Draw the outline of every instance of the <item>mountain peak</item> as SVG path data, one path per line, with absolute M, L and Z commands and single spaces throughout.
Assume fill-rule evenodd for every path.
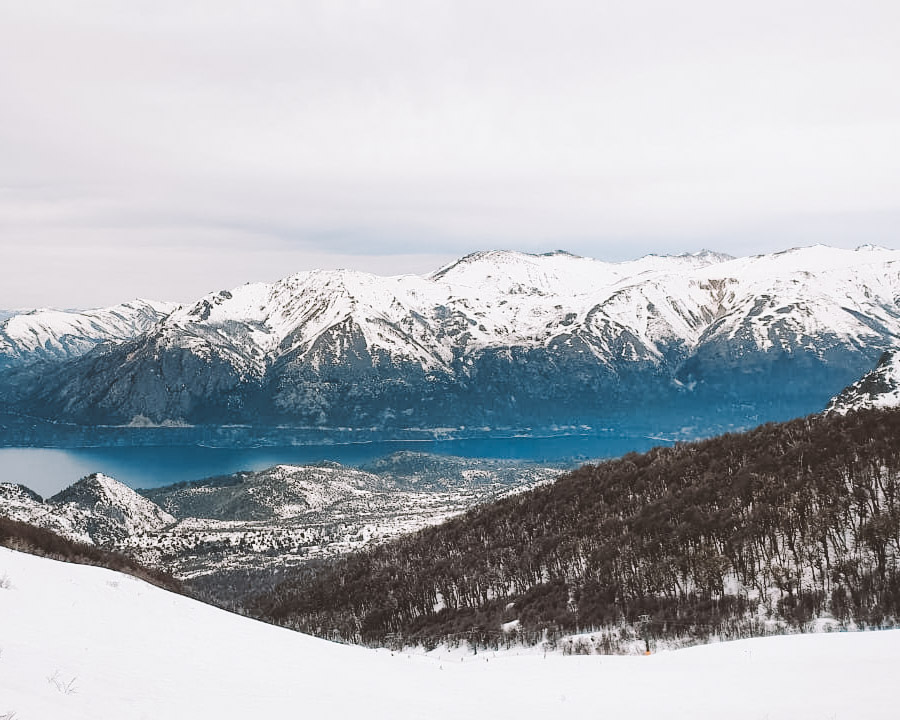
M 77 522 L 95 542 L 100 543 L 149 530 L 156 530 L 175 522 L 175 518 L 154 503 L 115 479 L 102 473 L 92 473 L 66 488 L 49 499 L 49 503 L 70 508 L 77 517 Z
M 50 498 L 50 502 L 60 504 L 70 502 L 82 505 L 88 505 L 92 506 L 98 503 L 111 504 L 134 501 L 134 496 L 140 497 L 139 495 L 122 483 L 113 478 L 98 472 L 87 475 Z
M 458 259 L 427 275 L 428 279 L 437 280 L 445 278 L 453 272 L 467 267 L 486 263 L 497 264 L 519 261 L 530 258 L 535 259 L 546 257 L 555 257 L 562 256 L 577 257 L 564 251 L 558 250 L 539 255 L 526 253 L 518 251 L 494 249 L 496 250 L 485 250 L 472 252 Z
M 699 251 L 692 253 L 687 252 L 674 256 L 679 258 L 703 260 L 711 263 L 726 262 L 736 259 L 735 256 L 704 248 Z

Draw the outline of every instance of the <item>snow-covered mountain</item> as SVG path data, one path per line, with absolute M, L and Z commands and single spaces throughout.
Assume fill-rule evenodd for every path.
M 103 545 L 114 545 L 136 535 L 156 532 L 175 522 L 175 518 L 138 493 L 112 478 L 98 472 L 81 479 L 46 501 L 26 487 L 9 483 L 0 483 L 0 514 L 15 520 L 28 523 L 51 530 L 65 537 L 82 542 Z
M 176 307 L 172 304 L 143 300 L 134 301 L 103 309 L 80 311 L 69 311 L 41 309 L 19 314 L 11 313 L 0 316 L 0 369 L 42 360 L 65 360 L 84 354 L 102 342 L 119 342 L 130 339 L 146 331 Z
M 829 402 L 826 412 L 833 412 L 844 414 L 849 411 L 867 408 L 891 408 L 900 406 L 900 350 L 886 351 L 880 358 L 875 368 L 837 395 Z
M 50 498 L 49 503 L 59 506 L 61 513 L 76 518 L 83 518 L 81 524 L 95 543 L 102 544 L 124 539 L 139 533 L 157 531 L 175 522 L 175 518 L 154 503 L 117 480 L 101 473 L 94 473 L 82 479 Z
M 502 718 L 595 717 L 599 711 L 611 717 L 708 719 L 727 716 L 736 720 L 838 718 L 892 719 L 896 717 L 896 670 L 900 662 L 900 631 L 807 634 L 736 641 L 644 656 L 566 657 L 542 650 L 471 654 L 442 648 L 428 655 L 338 645 L 223 611 L 160 589 L 135 578 L 100 568 L 63 563 L 0 548 L 0 717 L 31 720 L 152 718 L 233 720 L 255 717 L 280 720 L 300 715 L 401 720 L 416 718 Z
M 541 256 L 499 251 L 472 254 L 427 276 L 382 277 L 351 271 L 306 271 L 272 284 L 254 284 L 212 294 L 177 310 L 139 336 L 41 374 L 40 380 L 21 374 L 8 375 L 0 392 L 7 404 L 33 414 L 91 423 L 127 423 L 137 416 L 157 422 L 286 424 L 334 427 L 436 427 L 577 424 L 601 419 L 670 414 L 674 421 L 718 413 L 723 421 L 771 419 L 814 411 L 855 378 L 900 337 L 900 252 L 870 246 L 849 250 L 818 246 L 741 259 L 708 252 L 671 257 L 649 256 L 627 263 L 607 263 L 559 252 Z

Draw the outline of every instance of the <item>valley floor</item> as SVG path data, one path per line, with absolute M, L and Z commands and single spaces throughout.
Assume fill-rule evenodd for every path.
M 158 589 L 133 578 L 99 568 L 65 564 L 0 548 L 0 719 L 31 720 L 158 718 L 168 720 L 323 717 L 346 718 L 545 718 L 564 717 L 644 718 L 851 719 L 897 718 L 896 680 L 900 666 L 900 631 L 787 636 L 734 642 L 637 657 L 577 657 L 530 655 L 422 656 L 338 645 L 246 619 Z

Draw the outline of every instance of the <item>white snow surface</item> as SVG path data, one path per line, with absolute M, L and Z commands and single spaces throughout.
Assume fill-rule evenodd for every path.
M 0 549 L 0 716 L 20 720 L 234 719 L 319 717 L 403 720 L 407 718 L 541 718 L 572 717 L 808 720 L 877 720 L 897 717 L 896 678 L 900 663 L 900 631 L 786 636 L 711 645 L 641 657 L 578 657 L 482 653 L 464 658 L 454 654 L 428 656 L 341 646 L 240 617 L 167 592 L 105 569 L 67 564 Z
M 739 259 L 707 251 L 691 255 L 649 256 L 625 263 L 609 263 L 559 252 L 539 256 L 509 251 L 476 252 L 426 276 L 382 277 L 355 271 L 314 271 L 298 273 L 272 284 L 252 284 L 208 295 L 195 304 L 178 309 L 161 325 L 155 342 L 186 348 L 200 357 L 221 356 L 244 377 L 264 377 L 268 365 L 286 356 L 316 367 L 347 347 L 349 322 L 361 333 L 367 349 L 384 351 L 392 358 L 415 362 L 427 372 L 445 370 L 455 359 L 486 348 L 541 347 L 573 335 L 585 337 L 601 362 L 611 360 L 618 337 L 628 334 L 633 359 L 659 359 L 673 342 L 692 349 L 703 343 L 742 337 L 759 349 L 805 347 L 823 334 L 855 347 L 882 336 L 900 335 L 895 299 L 900 293 L 900 251 L 866 246 L 853 250 L 816 246 Z

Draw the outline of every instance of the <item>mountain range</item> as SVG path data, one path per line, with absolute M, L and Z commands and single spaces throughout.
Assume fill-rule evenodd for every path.
M 301 428 L 511 428 L 565 426 L 611 422 L 642 425 L 651 414 L 656 428 L 745 426 L 819 411 L 833 395 L 869 370 L 883 351 L 896 347 L 900 326 L 900 252 L 866 245 L 854 251 L 818 246 L 740 259 L 710 252 L 677 256 L 649 256 L 626 263 L 606 263 L 561 252 L 539 255 L 500 251 L 474 253 L 425 276 L 384 277 L 349 271 L 302 272 L 271 284 L 251 284 L 211 294 L 164 315 L 169 306 L 152 305 L 136 319 L 77 343 L 60 322 L 47 323 L 48 342 L 35 342 L 27 332 L 13 337 L 21 315 L 3 323 L 5 371 L 0 378 L 0 411 L 89 425 L 244 424 Z

